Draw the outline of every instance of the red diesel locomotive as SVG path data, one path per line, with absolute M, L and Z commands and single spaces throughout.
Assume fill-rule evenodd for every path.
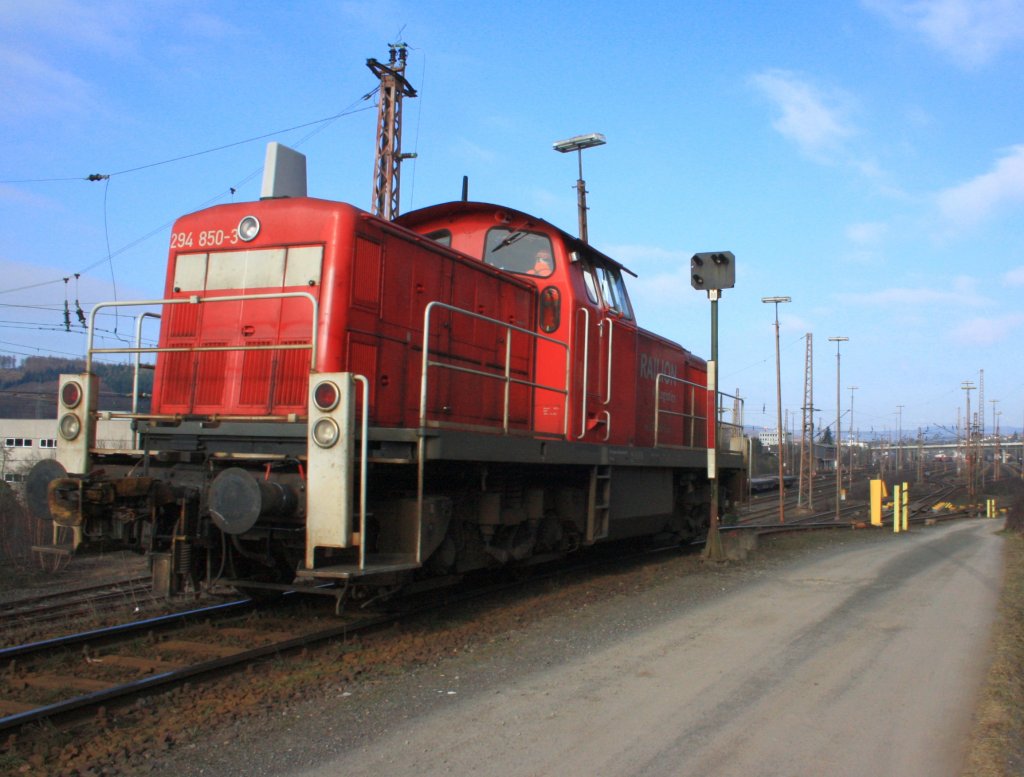
M 146 413 L 103 412 L 96 404 L 98 389 L 89 351 L 84 374 L 62 376 L 59 393 L 57 460 L 41 463 L 28 479 L 29 502 L 36 514 L 72 531 L 74 547 L 115 543 L 153 554 L 154 583 L 166 591 L 226 578 L 244 590 L 332 582 L 390 589 L 421 577 L 547 559 L 608 539 L 667 532 L 683 539 L 703 533 L 709 518 L 708 420 L 718 403 L 708 395 L 705 361 L 637 324 L 619 263 L 543 220 L 506 207 L 458 201 L 417 210 L 389 222 L 346 204 L 299 196 L 217 206 L 184 216 L 173 227 L 157 349 L 155 367 L 151 406 Z M 729 499 L 745 468 L 736 430 L 725 424 L 716 448 L 722 492 Z M 131 420 L 137 442 L 130 450 L 97 449 L 95 427 L 100 418 Z

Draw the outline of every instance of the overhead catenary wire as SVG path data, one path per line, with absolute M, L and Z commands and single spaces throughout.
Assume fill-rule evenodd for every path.
M 105 181 L 112 177 L 133 173 L 225 150 L 253 142 L 312 126 L 329 123 L 345 116 L 360 112 L 366 108 L 356 110 L 355 106 L 371 98 L 380 87 L 376 87 L 341 111 L 333 115 L 290 127 L 269 132 L 237 141 L 155 162 L 144 164 L 107 174 L 95 173 L 84 176 L 74 176 L 0 180 L 2 184 L 39 183 L 80 181 Z
M 71 181 L 103 181 L 105 185 L 104 200 L 104 211 L 105 233 L 107 220 L 106 199 L 110 178 L 137 172 L 221 151 L 289 132 L 310 127 L 315 127 L 294 144 L 300 146 L 341 118 L 370 110 L 373 106 L 356 107 L 370 99 L 379 91 L 379 87 L 375 87 L 339 112 L 327 117 L 207 149 L 106 174 L 94 173 L 86 176 L 9 180 L 0 181 L 5 184 Z M 78 275 L 84 275 L 104 263 L 110 264 L 113 281 L 113 259 L 173 225 L 175 219 L 171 219 L 118 249 L 112 251 L 107 234 L 107 255 L 78 270 Z M 223 198 L 234 194 L 236 190 L 263 172 L 261 166 L 237 182 L 200 205 L 197 209 L 205 208 Z M 62 277 L 7 289 L 0 289 L 0 295 L 29 290 L 63 282 Z

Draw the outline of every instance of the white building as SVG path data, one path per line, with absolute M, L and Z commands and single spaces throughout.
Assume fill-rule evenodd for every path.
M 0 478 L 9 483 L 22 482 L 36 461 L 46 458 L 54 458 L 56 453 L 57 421 L 53 419 L 0 419 L 0 438 L 3 444 L 0 448 Z M 128 420 L 109 420 L 99 419 L 97 429 L 97 446 L 111 448 L 132 448 L 132 433 Z
M 763 429 L 758 433 L 758 439 L 763 446 L 773 448 L 778 445 L 779 436 L 777 428 Z M 792 437 L 789 433 L 784 431 L 783 436 L 784 443 L 788 445 L 792 442 Z

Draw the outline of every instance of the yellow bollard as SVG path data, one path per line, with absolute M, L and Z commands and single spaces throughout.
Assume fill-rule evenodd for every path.
M 874 526 L 882 526 L 882 491 L 883 481 L 873 478 L 870 482 L 870 506 L 871 524 Z
M 902 529 L 904 532 L 908 531 L 909 507 L 909 488 L 908 483 L 904 482 L 902 485 Z
M 899 484 L 894 485 L 893 504 L 893 523 L 894 533 L 899 533 L 900 531 L 901 517 L 900 519 L 902 501 L 901 496 L 901 488 Z

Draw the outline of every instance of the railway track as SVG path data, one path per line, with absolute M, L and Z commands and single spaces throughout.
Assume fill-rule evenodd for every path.
M 786 524 L 778 524 L 778 492 L 759 495 L 742 514 L 739 521 L 722 529 L 760 529 L 766 531 L 783 531 L 789 528 L 829 527 L 837 525 L 834 499 L 835 491 L 835 481 L 833 477 L 815 485 L 813 502 L 826 505 L 825 509 L 812 511 L 797 507 L 797 494 L 795 489 L 787 489 L 785 504 L 786 508 Z M 910 522 L 915 523 L 924 521 L 930 518 L 957 517 L 963 513 L 955 512 L 942 516 L 933 515 L 931 508 L 936 502 L 947 500 L 961 487 L 946 476 L 914 484 L 911 489 L 912 498 L 909 504 Z M 839 510 L 839 525 L 861 523 L 870 506 L 863 500 L 848 500 Z M 891 508 L 883 518 L 883 523 L 888 522 L 891 527 Z
M 10 634 L 14 631 L 83 617 L 98 616 L 127 609 L 140 611 L 159 602 L 159 598 L 153 594 L 151 578 L 139 576 L 90 586 L 79 587 L 74 590 L 24 597 L 4 603 L 0 612 L 0 629 L 5 634 Z
M 320 642 L 349 637 L 396 622 L 403 618 L 486 595 L 516 585 L 507 583 L 447 594 L 442 605 L 432 600 L 394 612 L 379 612 L 333 617 L 326 628 L 322 617 L 290 617 L 285 610 L 258 611 L 244 600 L 0 650 L 0 727 L 0 733 L 11 732 L 44 719 L 56 722 L 89 714 L 98 707 L 165 690 L 195 678 L 213 678 L 270 657 L 283 655 Z M 745 523 L 723 529 L 750 529 L 764 533 L 851 525 L 855 522 L 835 524 L 834 509 L 802 516 L 783 526 L 751 520 L 758 512 L 748 515 Z M 918 497 L 910 508 L 915 520 L 923 521 L 936 499 L 946 497 L 953 486 Z M 635 554 L 636 558 L 678 549 L 674 547 L 649 548 Z M 863 512 L 865 504 L 855 502 L 842 510 Z M 774 505 L 769 506 L 764 515 L 774 515 Z M 619 556 L 614 560 L 628 562 L 631 558 Z M 53 597 L 36 597 L 40 604 Z M 563 565 L 554 575 L 567 571 Z
M 191 679 L 226 672 L 267 657 L 278 655 L 324 640 L 340 637 L 386 623 L 395 616 L 368 616 L 336 620 L 326 629 L 319 621 L 312 625 L 308 619 L 281 617 L 255 611 L 249 599 L 232 602 L 0 650 L 0 713 L 0 732 L 10 732 L 44 719 L 56 722 L 113 703 L 177 685 Z
M 527 568 L 533 574 L 512 576 L 504 575 L 482 585 L 471 583 L 409 597 L 397 603 L 393 609 L 323 617 L 334 604 L 325 597 L 313 597 L 326 606 L 291 614 L 287 604 L 261 609 L 248 599 L 11 647 L 0 651 L 0 734 L 7 734 L 44 719 L 57 725 L 85 718 L 99 708 L 168 689 L 196 679 L 212 679 L 254 663 L 331 640 L 346 639 L 420 615 L 512 590 L 547 577 L 597 569 L 610 564 L 627 564 L 668 552 L 679 553 L 679 544 L 650 546 L 624 554 L 598 553 L 584 561 Z M 309 597 L 294 597 L 309 603 Z

